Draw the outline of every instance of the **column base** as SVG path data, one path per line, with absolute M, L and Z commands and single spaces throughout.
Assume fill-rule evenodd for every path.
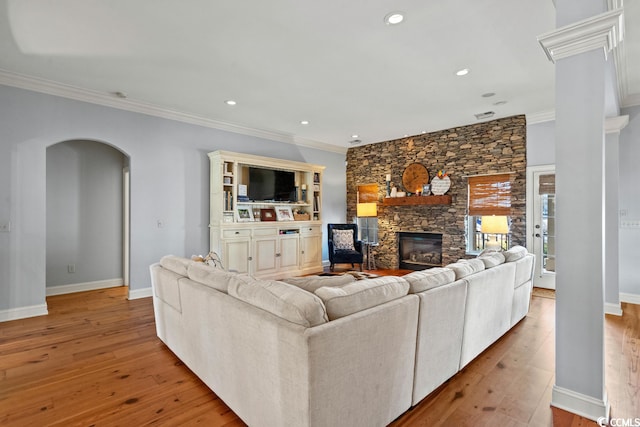
M 610 412 L 610 408 L 607 397 L 606 392 L 604 394 L 603 401 L 590 396 L 585 395 L 554 385 L 553 387 L 551 405 L 558 408 L 575 414 L 594 421 L 604 418 L 609 419 Z
M 620 303 L 609 303 L 605 302 L 604 306 L 604 310 L 605 314 L 615 315 L 618 316 L 622 316 L 623 314 Z

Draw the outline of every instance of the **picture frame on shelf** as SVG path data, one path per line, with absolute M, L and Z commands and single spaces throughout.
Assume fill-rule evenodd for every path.
M 293 221 L 294 217 L 290 206 L 277 206 L 276 209 L 277 220 L 280 221 Z
M 271 208 L 264 208 L 260 209 L 260 221 L 275 221 L 277 220 L 276 213 L 275 209 Z
M 242 206 L 238 206 L 236 209 L 236 217 L 238 222 L 252 222 L 254 221 L 252 209 L 250 207 Z

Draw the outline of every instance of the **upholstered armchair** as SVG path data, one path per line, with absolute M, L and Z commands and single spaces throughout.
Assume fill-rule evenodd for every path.
M 354 268 L 354 264 L 359 264 L 360 271 L 362 271 L 363 257 L 362 241 L 357 240 L 358 232 L 358 228 L 357 224 L 328 224 L 328 251 L 330 263 L 330 270 L 334 272 L 334 265 L 342 263 L 350 263 Z

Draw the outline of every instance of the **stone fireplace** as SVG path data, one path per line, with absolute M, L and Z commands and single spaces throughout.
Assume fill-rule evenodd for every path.
M 442 233 L 414 232 L 401 232 L 398 232 L 398 251 L 399 269 L 421 270 L 432 267 L 437 267 L 442 266 Z
M 511 177 L 511 223 L 510 232 L 512 245 L 526 245 L 525 227 L 526 195 L 526 120 L 524 114 L 410 137 L 349 148 L 346 155 L 347 201 L 346 219 L 350 223 L 356 216 L 358 185 L 376 184 L 378 188 L 378 237 L 379 245 L 375 247 L 375 257 L 378 268 L 400 268 L 398 232 L 409 232 L 421 235 L 428 233 L 440 235 L 441 261 L 432 264 L 445 265 L 470 256 L 466 251 L 467 177 L 486 174 L 509 173 Z M 423 164 L 429 172 L 430 181 L 442 169 L 446 170 L 452 184 L 446 194 L 451 196 L 451 202 L 439 204 L 390 205 L 384 202 L 386 191 L 386 176 L 390 175 L 392 187 L 397 187 L 399 192 L 408 190 L 402 187 L 402 175 L 405 168 L 415 162 Z M 416 252 L 414 258 L 427 257 Z

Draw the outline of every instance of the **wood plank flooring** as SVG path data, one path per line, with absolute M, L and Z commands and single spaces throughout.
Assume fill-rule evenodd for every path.
M 48 297 L 49 316 L 0 323 L 0 426 L 114 426 L 118 425 L 217 426 L 243 426 L 243 422 L 156 338 L 151 298 L 127 301 L 125 287 Z M 394 422 L 392 426 L 551 426 L 596 426 L 594 422 L 549 407 L 554 373 L 554 299 L 533 297 L 530 313 L 524 320 L 443 386 Z M 623 303 L 624 317 L 606 316 L 607 385 L 613 416 L 625 418 L 639 416 L 640 307 Z M 375 271 L 380 274 L 391 274 L 393 271 Z

